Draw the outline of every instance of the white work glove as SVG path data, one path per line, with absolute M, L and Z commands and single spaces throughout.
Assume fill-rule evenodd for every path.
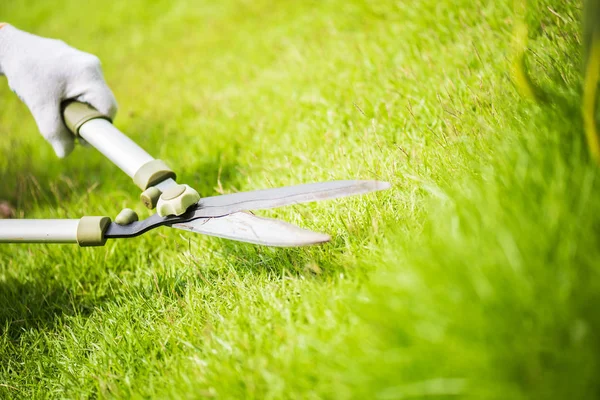
M 73 48 L 61 41 L 39 37 L 20 30 L 10 25 L 0 28 L 0 74 L 6 75 L 10 87 L 29 108 L 42 135 L 52 146 L 58 157 L 63 158 L 74 149 L 74 135 L 68 130 L 63 121 L 61 107 L 62 102 L 71 99 L 89 104 L 112 120 L 116 116 L 117 106 L 114 96 L 104 80 L 99 59 L 95 56 Z

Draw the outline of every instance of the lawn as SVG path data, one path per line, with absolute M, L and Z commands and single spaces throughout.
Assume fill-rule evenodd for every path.
M 565 1 L 530 1 L 523 11 L 510 0 L 481 3 L 470 1 L 265 0 L 57 1 L 12 0 L 0 2 L 0 19 L 32 32 L 59 39 L 98 56 L 121 108 L 115 124 L 154 156 L 167 161 L 181 181 L 196 187 L 203 196 L 333 179 L 377 179 L 389 181 L 394 188 L 378 194 L 259 212 L 334 236 L 331 244 L 311 248 L 271 249 L 162 228 L 134 239 L 111 241 L 99 249 L 67 245 L 0 245 L 0 398 L 93 398 L 404 399 L 408 398 L 581 399 L 600 397 L 600 178 L 586 146 L 581 113 L 582 72 L 581 3 Z M 133 182 L 92 148 L 79 147 L 66 160 L 59 160 L 37 132 L 29 113 L 0 77 L 0 198 L 12 202 L 20 218 L 78 218 L 84 215 L 115 215 L 126 205 L 147 216 Z M 537 102 L 521 97 L 510 80 L 513 30 L 521 20 L 529 27 L 526 66 L 545 97 Z

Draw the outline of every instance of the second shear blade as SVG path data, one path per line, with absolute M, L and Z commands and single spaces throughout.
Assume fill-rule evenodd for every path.
M 172 227 L 197 233 L 250 243 L 278 247 L 289 247 L 304 246 L 324 243 L 330 241 L 330 236 L 325 234 L 307 230 L 281 220 L 259 217 L 247 212 L 238 212 L 222 217 L 199 219 L 183 223 L 173 224 Z

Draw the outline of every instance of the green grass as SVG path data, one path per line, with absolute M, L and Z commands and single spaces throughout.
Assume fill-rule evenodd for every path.
M 600 394 L 600 188 L 597 169 L 587 154 L 581 118 L 581 6 L 578 2 L 536 1 L 527 5 L 527 16 L 514 15 L 511 1 L 487 2 L 426 0 L 415 2 L 367 1 L 118 1 L 104 2 L 11 0 L 0 3 L 0 19 L 44 36 L 56 37 L 102 58 L 105 74 L 121 105 L 116 125 L 156 157 L 167 161 L 185 181 L 205 195 L 333 179 L 361 178 L 389 180 L 394 189 L 375 195 L 279 209 L 262 213 L 334 235 L 331 245 L 297 249 L 268 249 L 163 228 L 131 240 L 112 241 L 102 248 L 50 245 L 3 245 L 0 249 L 0 398 L 308 398 L 356 399 L 450 398 L 529 399 L 597 398 Z M 92 149 L 79 148 L 65 160 L 58 160 L 40 137 L 27 110 L 2 82 L 0 86 L 0 197 L 11 201 L 22 218 L 76 218 L 86 214 L 115 216 L 124 205 L 149 215 L 137 201 L 138 191 L 128 178 Z M 520 98 L 509 81 L 511 31 L 521 17 L 529 26 L 528 70 L 550 100 L 539 105 Z

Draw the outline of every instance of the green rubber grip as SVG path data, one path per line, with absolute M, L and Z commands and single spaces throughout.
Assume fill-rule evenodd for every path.
M 78 136 L 80 127 L 85 123 L 93 119 L 105 119 L 112 122 L 110 118 L 104 115 L 88 104 L 76 101 L 67 101 L 62 104 L 63 118 L 66 125 L 74 135 Z
M 168 178 L 176 179 L 176 174 L 168 167 L 164 161 L 157 159 L 145 163 L 135 174 L 133 178 L 134 182 L 140 189 L 144 190 L 159 183 Z
M 80 219 L 77 229 L 77 242 L 82 247 L 99 246 L 103 246 L 106 241 L 104 234 L 111 222 L 110 217 L 96 216 L 87 216 Z
M 149 209 L 153 209 L 155 208 L 160 197 L 162 193 L 158 188 L 154 186 L 150 186 L 145 190 L 141 193 L 140 198 L 143 204 Z

